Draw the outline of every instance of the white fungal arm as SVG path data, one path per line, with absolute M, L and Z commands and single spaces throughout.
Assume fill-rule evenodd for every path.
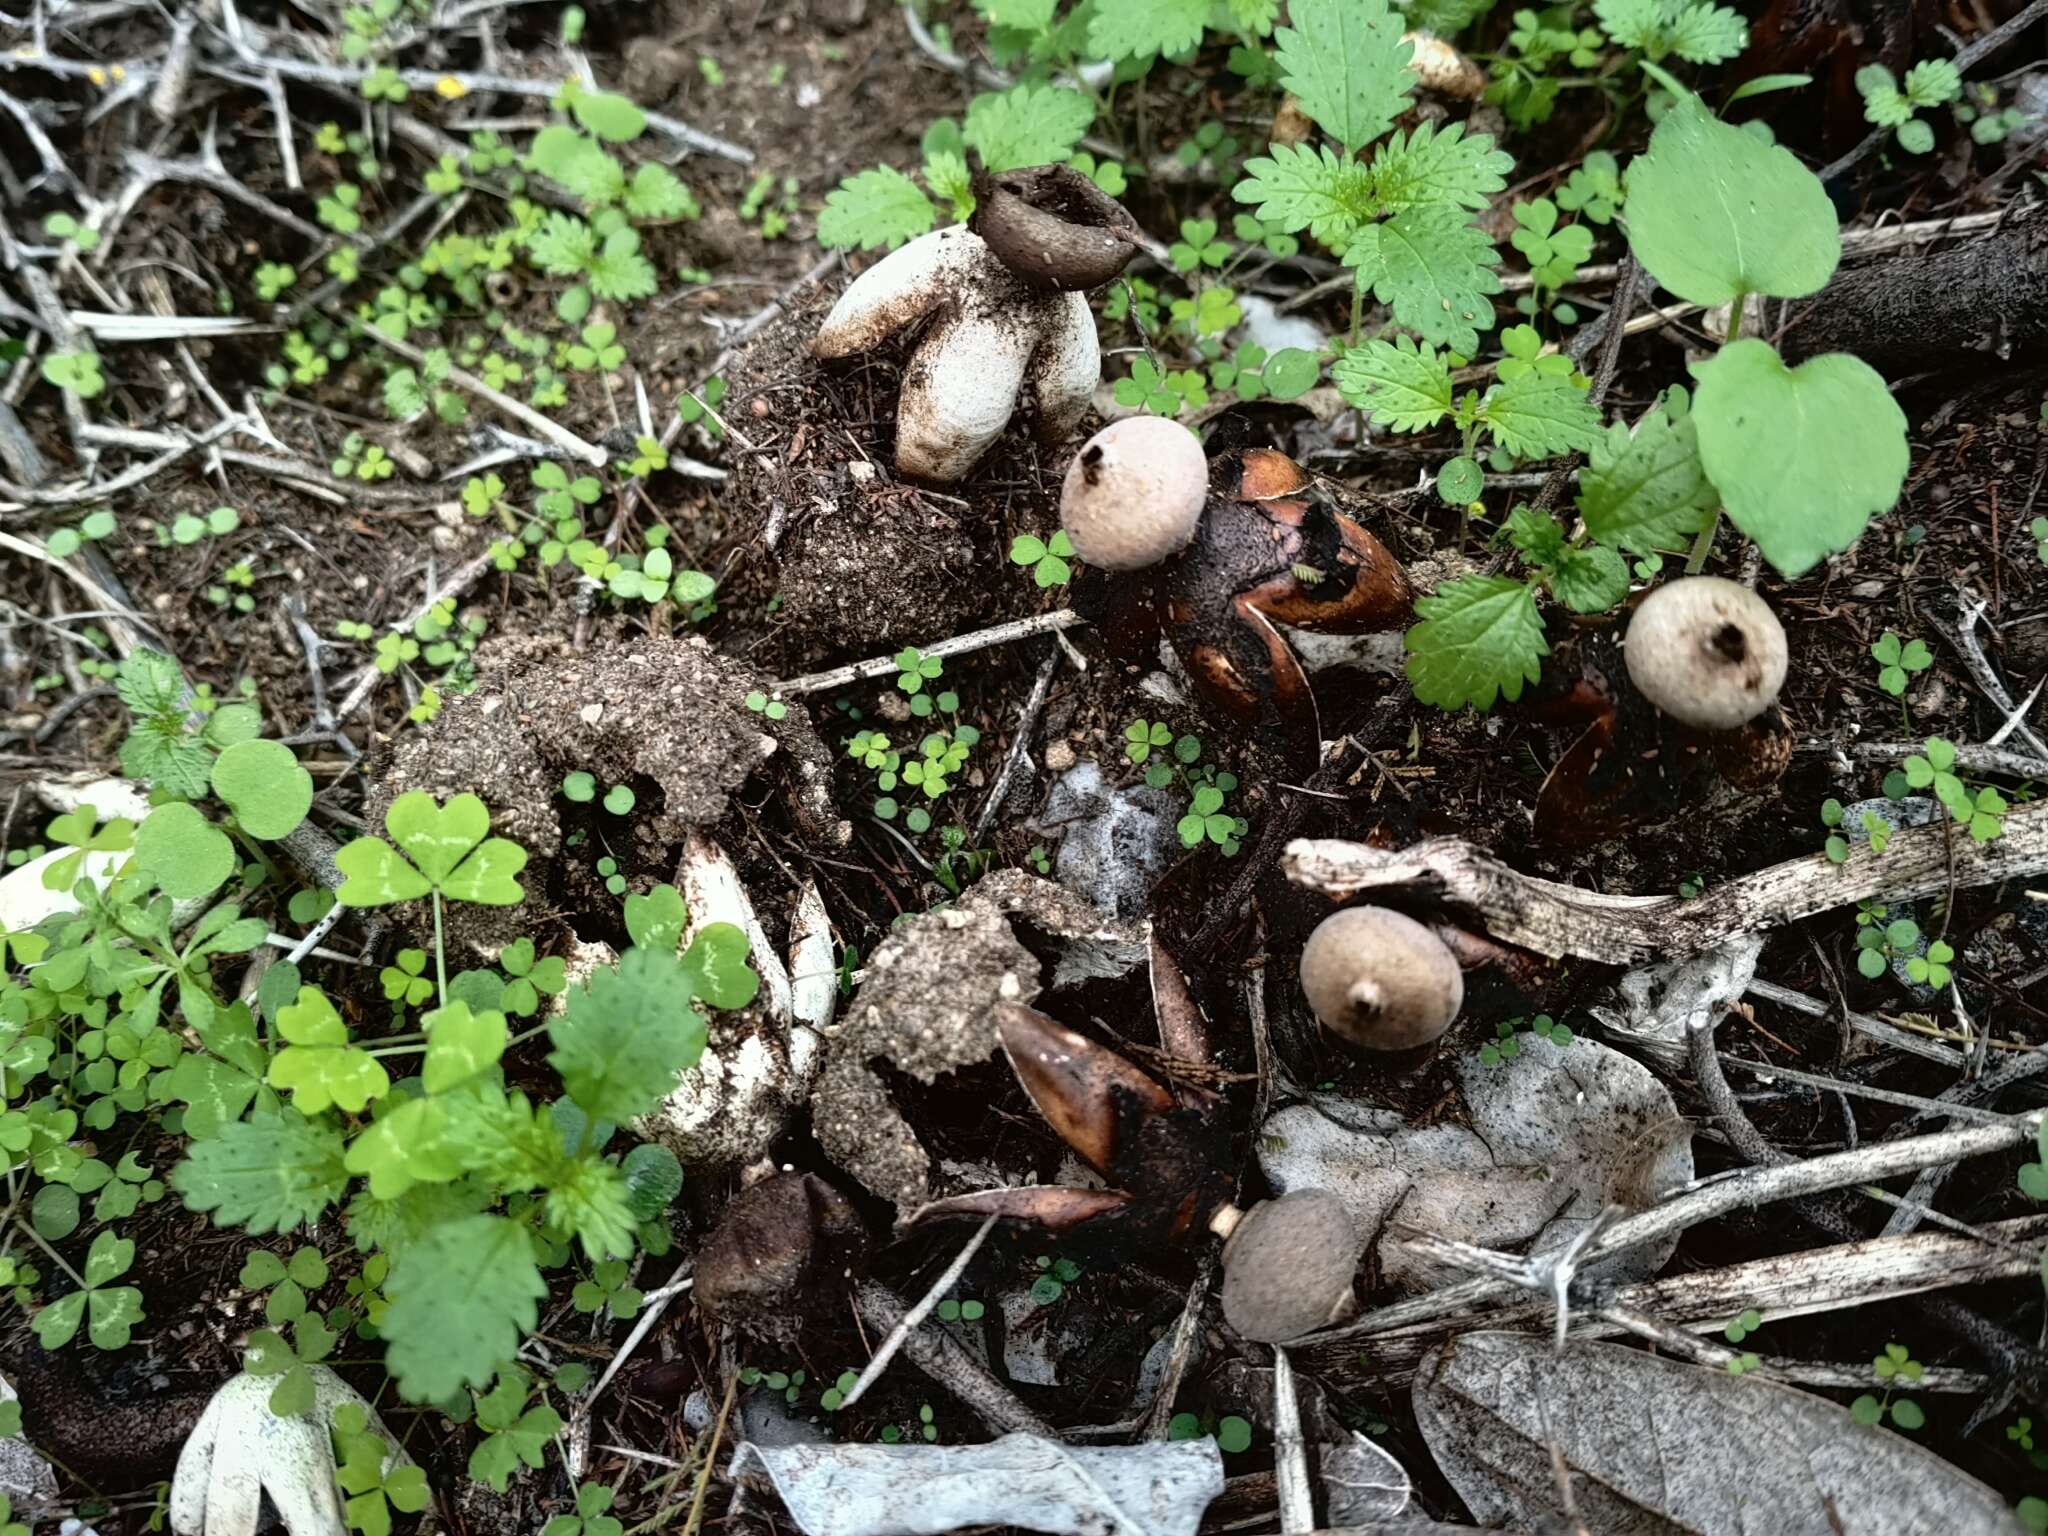
M 1051 442 L 1069 434 L 1085 412 L 1100 377 L 1100 355 L 1094 320 L 1082 293 L 1035 293 L 1004 265 L 982 238 L 960 225 L 915 239 L 860 276 L 837 301 L 812 342 L 814 356 L 842 359 L 871 349 L 921 322 L 930 321 L 903 376 L 898 407 L 897 469 L 902 474 L 945 484 L 965 477 L 1006 428 L 1028 383 L 1035 401 L 1040 437 Z
M 906 244 L 863 273 L 844 292 L 825 319 L 812 343 L 813 354 L 824 359 L 846 358 L 872 349 L 920 321 L 957 293 L 968 270 L 990 256 L 983 241 L 960 224 L 926 234 Z
M 1085 296 L 1078 292 L 1061 293 L 1049 304 L 1051 315 L 1025 377 L 1036 399 L 1037 435 L 1044 442 L 1058 442 L 1074 430 L 1087 410 L 1101 375 L 1100 349 L 1095 321 Z
M 1027 313 L 979 305 L 937 319 L 906 368 L 900 387 L 896 463 L 902 474 L 948 483 L 963 478 L 1000 436 L 1013 413 L 1038 334 Z
M 372 1407 L 331 1369 L 313 1365 L 315 1402 L 310 1414 L 281 1416 L 270 1412 L 269 1401 L 278 1379 L 241 1373 L 218 1389 L 180 1453 L 168 1501 L 170 1524 L 177 1536 L 254 1536 L 264 1496 L 268 1495 L 289 1536 L 349 1536 L 338 1486 L 330 1427 L 335 1409 L 346 1401 L 363 1406 L 368 1426 L 384 1438 L 388 1451 L 385 1467 L 410 1463 Z

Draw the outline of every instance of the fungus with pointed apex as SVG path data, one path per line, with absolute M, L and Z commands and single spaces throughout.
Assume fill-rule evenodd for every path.
M 1786 636 L 1775 614 L 1755 592 L 1735 582 L 1715 577 L 1686 577 L 1653 591 L 1634 613 L 1624 641 L 1624 657 L 1629 677 L 1647 701 L 1679 722 L 1704 730 L 1732 730 L 1759 716 L 1775 702 L 1789 667 Z
M 1156 564 L 1183 549 L 1196 534 L 1208 489 L 1208 463 L 1199 439 L 1185 427 L 1166 417 L 1141 415 L 1111 423 L 1089 440 L 1071 462 L 1063 484 L 1060 513 L 1063 526 L 1080 560 L 1104 570 L 1130 571 Z
M 1463 979 L 1457 960 L 1442 940 L 1416 920 L 1383 907 L 1352 907 L 1335 912 L 1320 923 L 1304 948 L 1299 967 L 1304 995 L 1323 1026 L 1353 1044 L 1375 1051 L 1401 1051 L 1428 1044 L 1444 1034 L 1463 1004 Z
M 1233 1330 L 1253 1342 L 1280 1344 L 1301 1337 L 1348 1316 L 1355 1304 L 1353 1281 L 1365 1245 L 1362 1231 L 1337 1196 L 1321 1189 L 1303 1189 L 1261 1202 L 1242 1215 L 1228 1235 L 1223 1254 L 1222 1310 Z
M 1068 165 L 1046 165 L 978 175 L 972 184 L 977 203 L 968 227 L 983 239 L 1006 267 L 1034 288 L 1049 291 L 1077 291 L 1099 286 L 1120 274 L 1138 249 L 1139 227 L 1131 214 L 1086 176 Z

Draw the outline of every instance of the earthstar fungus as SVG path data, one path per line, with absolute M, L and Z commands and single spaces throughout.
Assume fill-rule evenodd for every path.
M 904 475 L 941 484 L 966 476 L 1002 433 L 1022 401 L 1029 400 L 1040 440 L 1057 443 L 1078 424 L 1100 379 L 1100 354 L 1094 319 L 1080 290 L 1116 274 L 1135 248 L 1130 217 L 1099 192 L 1080 193 L 1066 168 L 1041 167 L 998 176 L 973 228 L 957 225 L 915 238 L 855 279 L 831 310 L 811 343 L 814 356 L 831 361 L 871 351 L 891 338 L 924 324 L 900 383 L 895 466 Z

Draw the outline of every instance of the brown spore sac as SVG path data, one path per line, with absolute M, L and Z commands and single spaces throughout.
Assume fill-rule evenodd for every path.
M 785 1343 L 797 1338 L 808 1317 L 833 1314 L 825 1295 L 865 1251 L 868 1236 L 852 1204 L 815 1173 L 787 1171 L 772 1175 L 740 1191 L 698 1253 L 694 1269 L 694 1297 L 701 1310 L 753 1336 Z

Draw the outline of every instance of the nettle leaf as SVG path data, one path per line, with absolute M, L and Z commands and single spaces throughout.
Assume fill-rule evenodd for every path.
M 1664 30 L 1663 41 L 1668 52 L 1697 65 L 1719 64 L 1740 54 L 1748 46 L 1749 34 L 1747 22 L 1733 9 L 1696 0 L 1677 8 Z
M 1768 342 L 1746 338 L 1692 368 L 1698 383 L 1693 406 L 1701 460 L 1737 529 L 1753 540 L 1778 572 L 1792 578 L 1856 542 L 1872 517 L 1896 503 L 1909 464 L 1906 419 L 1876 370 L 1847 353 L 1825 355 L 1788 369 Z
M 1628 594 L 1630 579 L 1627 563 L 1617 551 L 1599 543 L 1564 550 L 1550 575 L 1550 587 L 1560 601 L 1577 613 L 1600 613 L 1615 607 Z
M 847 178 L 829 194 L 817 220 L 817 238 L 826 248 L 871 250 L 880 247 L 892 249 L 932 229 L 937 215 L 926 193 L 905 174 L 888 166 L 879 166 Z
M 351 1044 L 346 1027 L 329 999 L 317 987 L 300 987 L 296 1002 L 279 1010 L 275 1021 L 279 1033 L 289 1042 L 271 1062 L 267 1079 L 272 1086 L 290 1092 L 295 1109 L 312 1116 L 335 1104 L 352 1114 L 361 1113 L 369 1101 L 385 1094 L 391 1085 L 384 1067 L 366 1051 Z
M 1360 162 L 1344 159 L 1325 146 L 1273 144 L 1268 155 L 1246 161 L 1246 177 L 1233 187 L 1233 197 L 1252 207 L 1261 220 L 1288 234 L 1307 229 L 1315 238 L 1334 249 L 1344 249 L 1360 229 L 1381 211 L 1372 172 Z
M 1468 355 L 1478 349 L 1478 330 L 1493 328 L 1494 312 L 1487 296 L 1501 291 L 1492 242 L 1458 208 L 1416 207 L 1360 229 L 1343 255 L 1344 264 L 1357 268 L 1360 283 L 1391 309 L 1396 323 L 1415 330 L 1426 340 Z
M 1290 0 L 1288 25 L 1275 33 L 1276 53 L 1284 86 L 1298 97 L 1304 111 L 1351 154 L 1386 132 L 1405 107 L 1414 78 L 1406 68 L 1414 50 L 1401 38 L 1405 22 L 1382 0 Z M 1122 11 L 1122 4 L 1102 8 Z
M 1158 53 L 1178 54 L 1198 46 L 1213 7 L 1209 0 L 1117 0 L 1097 6 L 1088 24 L 1087 45 L 1089 53 L 1107 60 L 1142 58 Z
M 1481 406 L 1481 418 L 1494 441 L 1521 459 L 1537 459 L 1591 447 L 1600 434 L 1600 416 L 1585 394 L 1566 378 L 1533 372 L 1494 387 Z
M 1405 633 L 1407 675 L 1418 701 L 1451 711 L 1470 704 L 1487 710 L 1503 692 L 1510 701 L 1518 699 L 1525 683 L 1536 681 L 1547 647 L 1533 589 L 1522 582 L 1499 576 L 1467 576 L 1448 583 L 1415 603 L 1420 622 Z
M 1466 135 L 1463 123 L 1454 123 L 1440 129 L 1425 123 L 1406 133 L 1396 132 L 1376 148 L 1371 166 L 1372 185 L 1379 201 L 1389 212 L 1415 206 L 1456 205 L 1476 210 L 1486 207 L 1491 195 L 1502 190 L 1514 160 L 1486 134 Z
M 969 105 L 962 131 L 965 143 L 978 153 L 986 170 L 994 172 L 1064 160 L 1074 151 L 1094 118 L 1094 106 L 1086 97 L 1071 89 L 1049 85 L 1018 85 L 1004 92 L 978 94 Z
M 219 888 L 234 872 L 236 861 L 232 840 L 190 804 L 175 802 L 156 807 L 135 831 L 135 861 L 138 869 L 174 900 L 203 898 Z
M 243 830 L 258 839 L 273 840 L 285 837 L 305 819 L 313 797 L 312 779 L 289 748 L 280 742 L 260 739 L 236 743 L 225 750 L 214 763 L 211 776 L 213 791 L 234 813 Z
M 1376 339 L 1345 353 L 1332 367 L 1332 379 L 1345 399 L 1391 429 L 1404 432 L 1421 431 L 1433 426 L 1451 411 L 1454 389 L 1448 365 L 1432 346 L 1420 346 L 1405 336 L 1392 343 Z
M 1711 306 L 1730 302 L 1738 293 L 1796 297 L 1819 291 L 1832 275 L 1840 258 L 1839 220 L 1819 179 L 1786 150 L 1715 118 L 1701 100 L 1689 97 L 1667 113 L 1653 134 L 1648 151 L 1631 162 L 1627 175 L 1627 233 L 1632 251 L 1663 287 L 1685 300 Z
M 1680 548 L 1703 529 L 1719 497 L 1700 460 L 1695 424 L 1689 415 L 1674 422 L 1661 408 L 1645 414 L 1632 435 L 1622 423 L 1614 423 L 1594 442 L 1580 480 L 1577 502 L 1590 536 L 1601 543 L 1640 555 Z
M 690 973 L 675 954 L 636 947 L 615 967 L 600 969 L 582 986 L 569 990 L 565 1010 L 550 1021 L 547 1032 L 555 1048 L 548 1058 L 574 1102 L 593 1118 L 623 1123 L 649 1111 L 673 1088 L 677 1075 L 695 1065 L 704 1048 L 707 1026 L 691 1003 Z
M 482 1386 L 515 1354 L 523 1334 L 536 1326 L 538 1301 L 548 1293 L 524 1225 L 503 1217 L 479 1214 L 444 1225 L 398 1252 L 385 1290 L 390 1300 L 377 1328 L 388 1344 L 387 1363 L 406 1399 L 439 1402 L 466 1386 Z
M 192 1211 L 211 1212 L 219 1225 L 239 1226 L 256 1235 L 312 1224 L 342 1195 L 348 1183 L 340 1131 L 288 1110 L 273 1114 L 256 1113 L 248 1120 L 224 1124 L 213 1138 L 192 1142 L 185 1160 L 172 1170 L 170 1181 Z

